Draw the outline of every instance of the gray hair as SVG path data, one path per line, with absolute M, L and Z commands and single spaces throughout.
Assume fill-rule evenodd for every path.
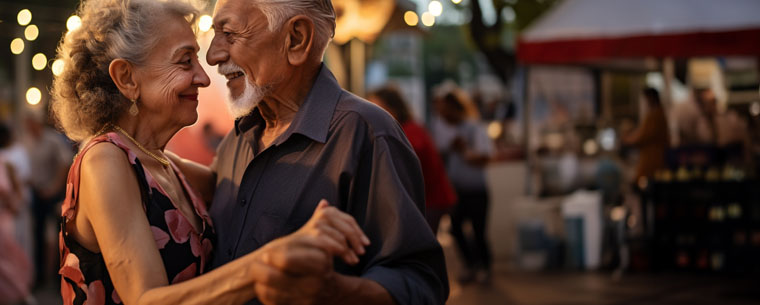
M 58 125 L 72 140 L 81 141 L 95 134 L 106 125 L 114 122 L 124 114 L 130 103 L 120 92 L 110 77 L 109 70 L 110 63 L 115 59 L 124 59 L 135 65 L 143 65 L 152 50 L 159 44 L 158 27 L 161 21 L 173 16 L 185 18 L 192 27 L 200 12 L 191 2 L 179 0 L 83 0 L 77 12 L 81 19 L 81 27 L 66 34 L 57 50 L 57 58 L 63 60 L 64 66 L 62 73 L 53 80 L 51 108 Z
M 333 37 L 335 32 L 336 22 L 336 15 L 331 0 L 256 0 L 255 4 L 267 18 L 269 31 L 275 31 L 279 29 L 287 19 L 299 14 L 311 17 L 315 25 L 315 45 L 322 55 L 328 44 Z

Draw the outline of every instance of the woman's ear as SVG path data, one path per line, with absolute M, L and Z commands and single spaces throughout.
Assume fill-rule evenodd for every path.
M 127 99 L 133 100 L 139 98 L 139 87 L 135 75 L 134 66 L 126 60 L 122 59 L 114 59 L 109 66 L 109 74 L 112 80 L 118 89 Z
M 285 40 L 286 46 L 287 57 L 290 64 L 296 66 L 301 65 L 304 63 L 310 58 L 314 44 L 315 26 L 311 19 L 303 15 L 297 15 L 288 20 L 283 28 L 287 31 Z

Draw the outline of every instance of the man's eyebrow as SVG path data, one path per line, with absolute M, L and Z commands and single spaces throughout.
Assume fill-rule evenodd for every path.
M 217 20 L 215 20 L 212 24 L 212 29 L 217 30 L 217 26 L 219 29 L 229 22 L 229 18 L 228 17 L 224 17 Z

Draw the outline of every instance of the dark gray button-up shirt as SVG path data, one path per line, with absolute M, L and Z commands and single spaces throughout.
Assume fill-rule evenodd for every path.
M 309 219 L 320 200 L 325 198 L 333 205 L 353 216 L 371 240 L 371 244 L 357 266 L 349 266 L 336 259 L 335 268 L 339 273 L 372 279 L 386 288 L 398 304 L 445 304 L 449 290 L 443 251 L 424 220 L 424 186 L 419 161 L 401 129 L 389 114 L 372 104 L 340 88 L 330 71 L 323 66 L 311 90 L 288 130 L 267 149 L 256 155 L 258 140 L 266 125 L 257 108 L 252 114 L 237 121 L 233 129 L 220 144 L 212 169 L 217 173 L 216 193 L 210 210 L 218 237 L 212 269 L 253 251 L 272 240 L 297 230 Z

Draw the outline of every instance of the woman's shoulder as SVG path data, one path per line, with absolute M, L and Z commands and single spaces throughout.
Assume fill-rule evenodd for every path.
M 123 175 L 123 173 L 132 170 L 130 165 L 134 164 L 134 158 L 132 154 L 116 141 L 106 137 L 106 139 L 101 139 L 91 140 L 84 149 L 80 151 L 81 163 L 81 169 L 82 175 L 89 175 L 97 177 L 102 177 L 107 176 L 111 179 L 128 179 L 129 175 Z M 108 175 L 111 173 L 121 173 L 122 175 Z M 109 183 L 118 182 L 110 179 Z

